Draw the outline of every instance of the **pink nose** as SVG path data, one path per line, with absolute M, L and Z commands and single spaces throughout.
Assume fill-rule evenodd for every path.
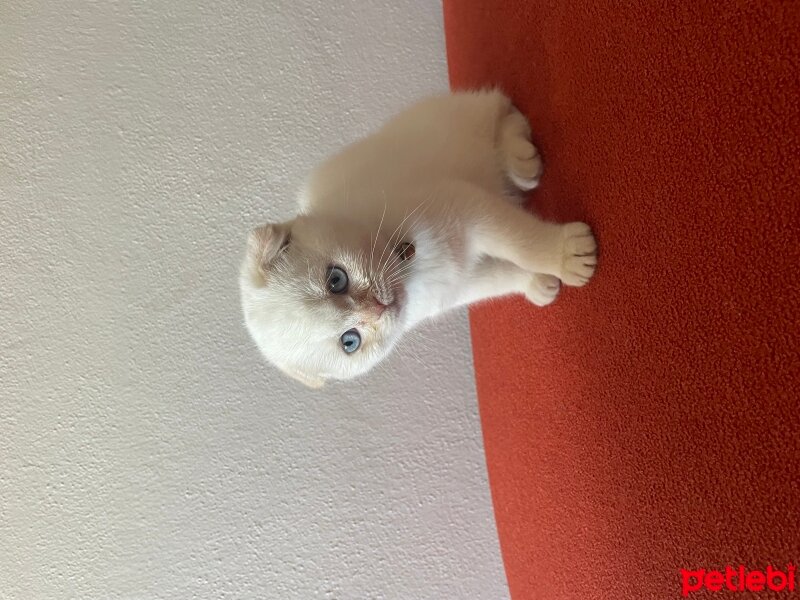
M 371 298 L 362 305 L 362 315 L 365 323 L 376 322 L 380 319 L 383 314 L 388 307 L 388 306 L 384 304 L 375 298 Z
M 372 308 L 373 313 L 376 315 L 376 318 L 380 318 L 384 312 L 388 308 L 389 307 L 375 298 Z

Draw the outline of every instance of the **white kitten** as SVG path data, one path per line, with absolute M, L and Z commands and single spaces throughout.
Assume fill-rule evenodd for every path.
M 319 387 L 328 379 L 347 379 L 365 373 L 388 354 L 402 334 L 416 324 L 452 308 L 488 298 L 519 293 L 541 307 L 554 301 L 561 283 L 578 287 L 588 283 L 596 267 L 596 244 L 588 225 L 578 222 L 562 225 L 544 222 L 521 208 L 519 194 L 510 194 L 512 184 L 525 191 L 537 186 L 543 165 L 531 141 L 528 121 L 501 92 L 495 90 L 454 94 L 425 100 L 397 116 L 372 136 L 353 144 L 314 170 L 302 194 L 300 215 L 289 222 L 263 225 L 251 232 L 239 282 L 246 326 L 265 357 L 284 372 L 310 386 Z

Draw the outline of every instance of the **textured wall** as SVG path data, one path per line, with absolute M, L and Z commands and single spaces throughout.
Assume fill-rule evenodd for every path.
M 0 4 L 0 309 L 0 540 L 0 597 L 27 600 L 77 598 L 327 598 L 507 598 L 491 511 L 471 372 L 467 325 L 463 313 L 425 330 L 371 380 L 312 393 L 278 378 L 261 362 L 241 325 L 235 277 L 246 228 L 263 218 L 289 216 L 302 171 L 343 142 L 363 133 L 413 97 L 446 87 L 440 6 L 423 0 L 211 2 L 202 7 L 164 0 L 159 2 L 7 3 Z

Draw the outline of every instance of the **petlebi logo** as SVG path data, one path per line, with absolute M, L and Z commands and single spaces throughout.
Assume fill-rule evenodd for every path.
M 728 565 L 723 570 L 697 569 L 681 569 L 682 591 L 682 596 L 686 597 L 693 593 L 704 589 L 713 592 L 727 591 L 732 592 L 762 592 L 767 591 L 793 593 L 796 589 L 796 565 L 788 564 L 784 569 L 767 566 L 765 570 L 749 569 L 742 565 L 735 567 Z

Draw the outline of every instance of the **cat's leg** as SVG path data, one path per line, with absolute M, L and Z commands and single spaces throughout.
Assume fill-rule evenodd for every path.
M 557 277 L 568 286 L 584 286 L 593 275 L 596 267 L 596 242 L 589 226 L 581 222 L 558 224 L 546 222 L 532 214 L 510 204 L 498 201 L 492 195 L 474 188 L 468 190 L 464 187 L 465 208 L 473 213 L 470 231 L 475 250 L 483 254 L 508 261 L 532 273 L 541 273 Z
M 483 257 L 467 275 L 465 286 L 459 292 L 456 304 L 457 306 L 475 303 L 484 300 L 514 294 L 524 294 L 529 301 L 538 306 L 545 306 L 555 301 L 560 289 L 560 281 L 557 277 L 539 273 L 531 273 L 508 261 L 487 257 Z
M 559 278 L 555 276 L 541 273 L 533 273 L 528 286 L 525 292 L 527 299 L 534 304 L 542 307 L 551 304 L 556 298 L 560 290 L 561 282 Z
M 500 124 L 499 147 L 506 175 L 520 190 L 527 191 L 533 189 L 538 186 L 543 170 L 543 166 L 540 154 L 531 141 L 531 130 L 527 118 L 515 107 L 511 105 L 508 113 L 503 116 Z

